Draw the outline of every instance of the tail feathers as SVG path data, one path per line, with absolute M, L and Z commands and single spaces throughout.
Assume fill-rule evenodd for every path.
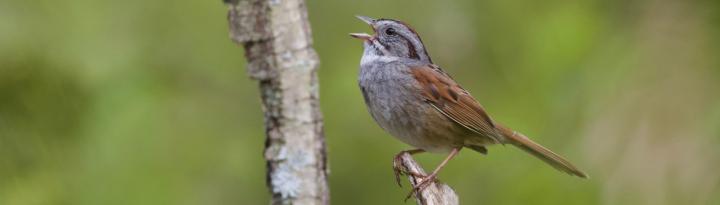
M 507 140 L 511 144 L 525 151 L 542 160 L 548 164 L 559 170 L 567 173 L 573 175 L 583 178 L 588 178 L 588 176 L 573 165 L 568 161 L 559 155 L 540 145 L 531 140 L 522 134 L 514 131 L 508 128 L 498 124 L 497 126 L 503 135 Z

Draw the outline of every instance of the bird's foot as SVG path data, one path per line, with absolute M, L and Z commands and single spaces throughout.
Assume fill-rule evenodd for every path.
M 403 166 L 402 165 L 402 156 L 406 153 L 413 154 L 413 152 L 409 151 L 403 151 L 395 155 L 393 162 L 393 169 L 395 178 L 398 185 L 398 186 L 402 187 L 401 178 L 400 180 L 401 175 L 411 175 L 418 178 L 425 178 L 427 175 L 408 170 Z
M 421 174 L 413 176 L 417 177 L 416 182 L 417 182 L 415 186 L 413 188 L 408 194 L 405 199 L 406 202 L 413 194 L 422 192 L 423 190 L 433 183 L 437 181 L 436 173 L 432 173 L 432 174 L 426 176 Z

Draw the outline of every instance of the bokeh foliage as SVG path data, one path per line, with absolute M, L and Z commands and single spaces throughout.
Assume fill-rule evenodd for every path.
M 619 1 L 506 1 L 500 0 L 426 1 L 376 1 L 321 0 L 308 2 L 315 44 L 321 59 L 321 92 L 331 172 L 330 179 L 333 204 L 400 204 L 408 188 L 395 187 L 391 169 L 391 156 L 407 147 L 383 132 L 366 113 L 356 81 L 361 44 L 346 35 L 350 32 L 371 32 L 353 14 L 402 19 L 415 27 L 423 38 L 434 60 L 474 94 L 497 120 L 505 123 L 571 159 L 593 177 L 587 181 L 565 176 L 515 148 L 493 146 L 488 157 L 466 150 L 441 173 L 440 178 L 454 187 L 465 204 L 720 204 L 720 127 L 720 2 L 707 0 L 685 1 L 655 0 Z M 0 2 L 0 205 L 58 204 L 267 204 L 262 150 L 264 141 L 262 116 L 256 84 L 245 76 L 243 50 L 227 39 L 226 10 L 220 1 L 90 1 L 12 0 Z M 426 154 L 416 157 L 428 168 L 434 167 L 443 156 Z

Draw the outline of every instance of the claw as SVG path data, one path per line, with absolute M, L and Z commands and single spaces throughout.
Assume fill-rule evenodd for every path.
M 412 171 L 408 170 L 401 166 L 400 167 L 397 163 L 394 163 L 394 167 L 393 169 L 395 178 L 397 183 L 399 187 L 402 187 L 401 179 L 401 175 L 410 175 L 414 177 L 421 178 L 425 178 L 428 176 L 427 175 Z
M 402 166 L 402 158 L 401 160 L 403 154 L 407 153 L 411 155 L 419 153 L 424 152 L 424 151 L 418 149 L 416 150 L 412 150 L 402 151 L 396 155 L 394 156 L 393 163 L 393 169 L 395 178 L 397 183 L 399 187 L 402 187 L 401 179 L 400 175 L 412 175 L 416 177 L 425 177 L 425 175 L 419 173 L 413 172 L 411 172 L 405 169 L 406 168 Z
M 453 148 L 449 155 L 442 161 L 430 175 L 424 176 L 419 176 L 415 175 L 417 178 L 415 182 L 415 185 L 410 193 L 406 196 L 405 201 L 408 199 L 415 193 L 416 195 L 419 194 L 433 182 L 437 181 L 437 177 L 436 177 L 438 173 L 453 157 L 457 155 L 462 148 L 463 147 L 458 147 L 460 148 Z M 419 179 L 421 181 L 416 181 Z
M 401 165 L 401 159 L 400 159 L 402 152 L 401 153 L 395 156 L 393 162 L 393 169 L 395 178 L 397 183 L 399 187 L 402 187 L 400 176 L 402 174 L 405 172 L 406 172 L 402 166 Z
M 429 175 L 420 177 L 419 177 L 421 181 L 415 186 L 413 188 L 407 195 L 405 199 L 405 201 L 412 197 L 413 194 L 420 193 L 432 183 L 437 181 L 436 175 L 434 174 Z

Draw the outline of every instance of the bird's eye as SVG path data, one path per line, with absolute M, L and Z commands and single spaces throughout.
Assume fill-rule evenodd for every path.
M 385 33 L 388 35 L 392 35 L 390 36 L 395 35 L 396 35 L 396 33 L 395 29 L 391 28 L 389 28 L 385 30 Z

